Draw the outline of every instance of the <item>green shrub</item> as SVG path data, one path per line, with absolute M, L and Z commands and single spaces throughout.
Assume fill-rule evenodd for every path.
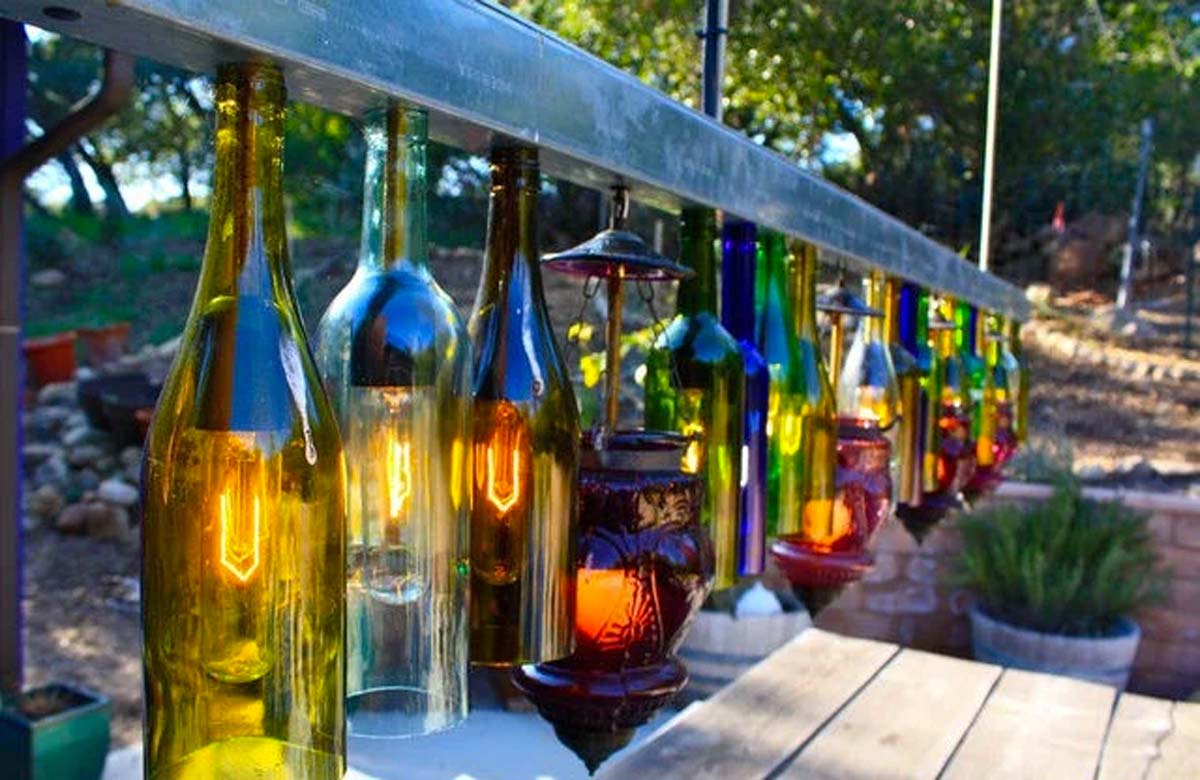
M 1097 502 L 1085 500 L 1076 481 L 1060 474 L 1053 497 L 1041 504 L 1023 507 L 1004 505 L 968 515 L 958 520 L 964 543 L 959 569 L 951 580 L 975 593 L 980 608 L 994 618 L 1036 631 L 1072 635 L 1097 636 L 1112 634 L 1119 618 L 1164 598 L 1167 576 L 1151 543 L 1146 517 L 1117 502 Z

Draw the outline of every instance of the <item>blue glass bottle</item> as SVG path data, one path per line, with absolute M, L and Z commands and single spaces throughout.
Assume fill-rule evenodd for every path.
M 746 385 L 741 478 L 741 518 L 738 543 L 738 573 L 742 576 L 760 574 L 765 567 L 767 459 L 766 417 L 767 413 L 769 378 L 766 362 L 756 343 L 755 332 L 756 267 L 758 259 L 756 226 L 752 223 L 730 220 L 723 227 L 722 298 L 722 323 L 740 345 L 745 363 Z

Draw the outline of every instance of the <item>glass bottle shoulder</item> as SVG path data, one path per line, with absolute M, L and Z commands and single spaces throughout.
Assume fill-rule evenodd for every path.
M 696 314 L 678 314 L 655 342 L 655 350 L 667 350 L 678 358 L 706 364 L 728 364 L 739 366 L 744 362 L 741 346 L 710 311 Z
M 187 322 L 176 357 L 164 385 L 147 438 L 147 458 L 162 458 L 192 431 L 254 435 L 257 448 L 291 453 L 311 466 L 336 468 L 342 447 L 332 412 L 320 383 L 313 358 L 293 305 L 273 298 L 222 295 L 197 303 Z
M 470 352 L 465 325 L 455 304 L 426 271 L 415 269 L 398 269 L 373 271 L 360 268 L 330 304 L 317 329 L 319 361 L 328 369 L 330 361 L 360 361 L 380 366 L 399 357 L 410 357 L 429 374 L 429 382 L 447 363 L 469 365 Z M 412 377 L 412 381 L 420 381 L 422 377 Z

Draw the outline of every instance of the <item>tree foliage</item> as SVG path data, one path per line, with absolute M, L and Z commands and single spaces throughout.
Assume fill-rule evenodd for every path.
M 725 121 L 752 139 L 822 174 L 951 246 L 971 254 L 978 237 L 991 4 L 972 0 L 732 0 L 725 84 Z M 1000 230 L 1028 236 L 1047 224 L 1057 203 L 1065 202 L 1069 218 L 1091 211 L 1119 214 L 1128 208 L 1136 172 L 1139 122 L 1149 116 L 1157 123 L 1148 215 L 1160 232 L 1183 229 L 1200 173 L 1200 4 L 1175 0 L 1008 0 L 1005 6 L 995 220 Z M 81 171 L 90 167 L 105 194 L 105 212 L 119 218 L 125 210 L 122 175 L 170 176 L 178 183 L 182 208 L 191 208 L 193 183 L 203 184 L 211 162 L 210 109 L 204 81 L 177 69 L 143 61 L 138 66 L 138 96 L 124 112 L 57 160 L 71 181 L 75 210 L 93 209 Z M 697 104 L 700 90 L 700 28 L 704 0 L 505 0 L 513 9 L 685 103 Z M 362 144 L 353 122 L 315 107 L 296 105 L 289 114 L 286 170 L 294 215 L 302 230 L 353 230 L 359 215 Z M 97 48 L 56 36 L 42 36 L 32 45 L 31 115 L 36 129 L 52 124 L 97 87 L 101 58 Z M 480 196 L 478 164 L 450 150 L 433 150 L 446 188 Z M 556 196 L 581 204 L 594 202 L 565 186 Z M 585 222 L 592 207 L 567 210 Z
M 811 166 L 888 211 L 956 246 L 971 248 L 978 230 L 991 4 L 958 0 L 855 0 L 732 0 L 724 94 L 725 121 L 764 145 Z M 1168 1 L 1108 2 L 1101 0 L 1008 0 L 1004 22 L 996 207 L 999 224 L 1024 234 L 1048 221 L 1056 202 L 1065 200 L 1072 212 L 1122 210 L 1128 206 L 1136 164 L 1138 122 L 1147 115 L 1156 119 L 1157 184 L 1152 212 L 1164 224 L 1175 225 L 1195 183 L 1187 178 L 1199 151 L 1200 5 Z M 700 48 L 694 33 L 701 24 L 703 0 L 511 0 L 512 8 L 669 94 L 695 106 L 700 92 Z M 851 134 L 860 150 L 856 158 L 844 161 L 828 153 L 832 134 Z

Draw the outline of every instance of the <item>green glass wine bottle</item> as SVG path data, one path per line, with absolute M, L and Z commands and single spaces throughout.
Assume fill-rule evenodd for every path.
M 768 276 L 760 331 L 770 376 L 768 411 L 768 530 L 770 537 L 800 534 L 805 527 L 822 537 L 829 522 L 835 491 L 836 439 L 836 410 L 832 387 L 821 355 L 815 308 L 817 255 L 814 245 L 802 244 L 795 255 L 789 253 L 784 236 L 770 232 L 764 241 Z
M 475 348 L 473 391 L 473 500 L 471 512 L 471 662 L 491 666 L 538 663 L 565 657 L 572 652 L 574 631 L 579 437 L 578 413 L 572 385 L 554 335 L 542 288 L 537 243 L 537 209 L 540 181 L 536 150 L 516 147 L 494 149 L 491 161 L 491 185 L 484 268 L 468 331 Z
M 647 429 L 673 431 L 695 437 L 684 458 L 684 470 L 704 475 L 705 493 L 701 514 L 715 547 L 715 587 L 720 590 L 736 583 L 738 547 L 740 483 L 745 372 L 741 350 L 736 340 L 720 324 L 717 311 L 717 257 L 714 213 L 709 209 L 689 208 L 683 211 L 680 236 L 682 261 L 696 272 L 694 277 L 679 283 L 677 315 L 659 336 L 649 352 L 646 371 L 644 421 Z
M 256 777 L 277 780 L 339 780 L 345 768 L 343 643 L 345 590 L 344 466 L 338 430 L 306 342 L 290 278 L 281 183 L 285 89 L 279 68 L 257 63 L 221 67 L 216 84 L 216 157 L 209 233 L 198 288 L 176 359 L 162 393 L 148 436 L 143 491 L 143 595 L 145 704 L 145 775 L 148 780 L 206 780 Z
M 426 232 L 426 114 L 394 103 L 369 113 L 364 133 L 367 149 L 363 236 L 356 272 L 326 310 L 317 331 L 317 361 L 344 436 L 348 477 L 347 664 L 348 722 L 351 735 L 394 737 L 423 734 L 451 727 L 466 717 L 468 662 L 467 569 L 471 355 L 464 324 L 453 301 L 441 290 L 429 271 Z

